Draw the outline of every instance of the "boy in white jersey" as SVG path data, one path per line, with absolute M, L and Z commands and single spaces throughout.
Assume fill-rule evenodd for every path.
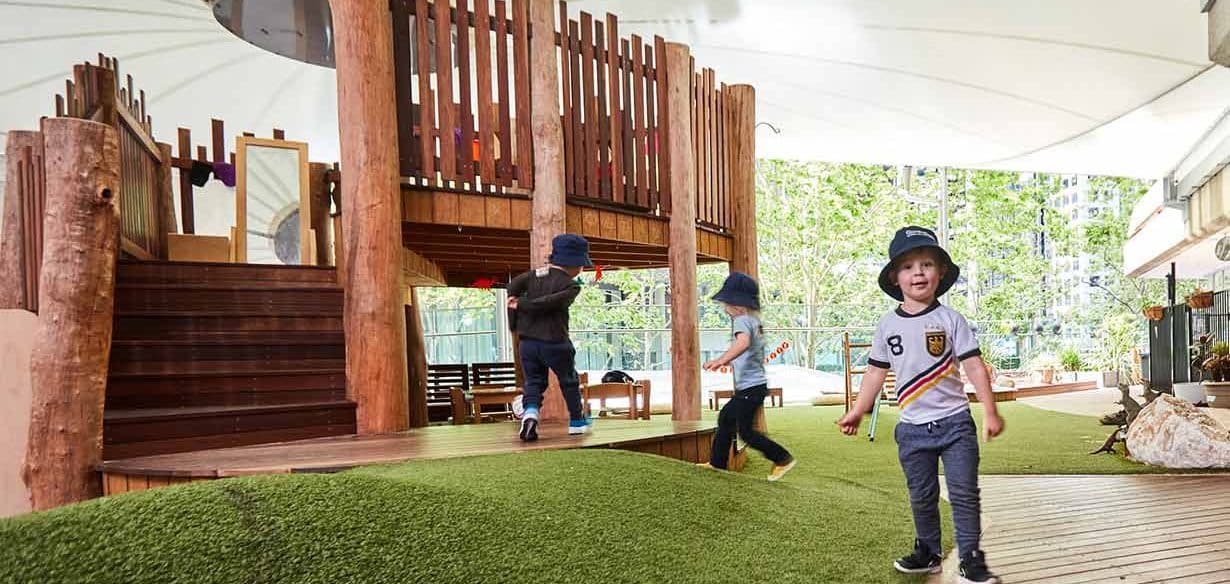
M 938 465 L 943 460 L 960 556 L 960 582 L 972 584 L 999 583 L 999 579 L 989 571 L 980 547 L 980 491 L 978 485 L 979 448 L 976 428 L 957 369 L 959 364 L 974 386 L 980 403 L 984 404 L 984 435 L 989 439 L 1002 433 L 1003 423 L 995 406 L 990 381 L 975 335 L 964 317 L 936 301 L 958 280 L 959 269 L 940 245 L 933 231 L 912 225 L 898 231 L 889 247 L 890 260 L 879 276 L 880 289 L 902 304 L 879 321 L 856 405 L 837 423 L 844 434 L 856 435 L 862 418 L 880 395 L 888 369 L 897 372 L 897 397 L 902 412 L 894 433 L 909 490 L 916 532 L 914 552 L 893 562 L 897 570 L 906 573 L 940 573 L 941 534 Z

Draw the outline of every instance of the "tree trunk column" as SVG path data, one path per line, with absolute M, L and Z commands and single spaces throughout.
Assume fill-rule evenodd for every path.
M 534 182 L 532 197 L 531 266 L 546 266 L 554 237 L 565 232 L 566 193 L 558 70 L 558 54 L 553 34 L 536 34 L 530 39 L 531 103 L 531 118 L 534 149 L 532 155 Z M 544 422 L 562 422 L 568 420 L 567 408 L 556 376 L 551 372 L 540 410 L 540 419 Z M 529 4 L 531 30 L 555 32 L 556 28 L 554 0 L 531 0 Z M 519 343 L 516 343 L 514 359 L 519 360 Z
M 664 113 L 668 143 L 671 207 L 669 246 L 672 335 L 671 351 L 672 365 L 672 420 L 699 421 L 701 414 L 697 274 L 696 206 L 695 165 L 692 130 L 692 87 L 693 73 L 689 48 L 680 43 L 667 43 L 664 65 L 666 75 L 667 109 Z
M 119 145 L 115 130 L 102 124 L 73 118 L 44 119 L 46 194 L 44 224 L 44 254 L 39 283 L 39 321 L 31 356 L 31 418 L 23 478 L 29 489 L 33 510 L 43 510 L 99 496 L 103 493 L 96 467 L 102 460 L 104 399 L 112 335 L 115 269 L 119 231 Z
M 391 19 L 385 2 L 333 2 L 341 161 L 344 180 L 341 184 L 345 243 L 345 299 L 344 320 L 346 344 L 347 392 L 357 404 L 357 429 L 359 434 L 390 433 L 408 428 L 406 344 L 400 261 L 402 250 L 396 114 Z
M 733 214 L 734 250 L 731 266 L 732 270 L 744 272 L 758 279 L 758 259 L 755 178 L 755 90 L 752 85 L 728 85 L 726 96 L 734 122 L 729 146 L 733 153 L 731 172 L 731 197 Z

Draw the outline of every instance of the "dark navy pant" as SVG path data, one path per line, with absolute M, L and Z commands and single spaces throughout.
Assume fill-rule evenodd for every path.
M 895 438 L 898 445 L 900 462 L 908 485 L 917 538 L 934 554 L 941 555 L 940 486 L 938 476 L 939 460 L 943 461 L 960 556 L 964 556 L 971 551 L 979 549 L 981 532 L 980 513 L 980 490 L 978 484 L 978 471 L 980 456 L 975 423 L 968 410 L 924 425 L 897 423 L 895 430 Z
M 762 384 L 751 388 L 736 391 L 733 397 L 720 411 L 712 448 L 710 464 L 716 468 L 727 469 L 730 446 L 737 436 L 741 436 L 748 445 L 759 451 L 775 464 L 783 464 L 791 460 L 791 455 L 783 447 L 755 429 L 753 424 L 757 410 L 761 408 L 767 393 L 767 386 Z
M 537 408 L 541 407 L 542 397 L 548 386 L 548 371 L 552 371 L 556 374 L 568 408 L 571 421 L 584 419 L 578 373 L 575 368 L 575 349 L 570 340 L 558 342 L 547 342 L 522 337 L 520 341 L 520 356 L 524 377 L 523 406 Z

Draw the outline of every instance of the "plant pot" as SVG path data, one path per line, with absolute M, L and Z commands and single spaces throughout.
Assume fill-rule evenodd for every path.
M 1116 371 L 1104 371 L 1102 374 L 1102 386 L 1108 388 L 1118 388 L 1120 373 Z
M 1143 313 L 1148 320 L 1153 321 L 1159 321 L 1164 317 L 1165 309 L 1161 306 L 1151 306 L 1143 309 Z
M 1230 409 L 1230 382 L 1204 382 L 1203 387 L 1206 400 L 1211 407 L 1224 408 Z M 1175 384 L 1177 389 L 1179 384 Z
M 1041 378 L 1041 382 L 1044 384 L 1054 384 L 1055 370 L 1050 368 L 1040 369 L 1039 371 Z
M 1206 309 L 1212 307 L 1213 303 L 1213 293 L 1206 291 L 1204 292 L 1197 292 L 1187 297 L 1186 302 L 1189 307 L 1193 309 Z
M 1206 384 L 1215 382 L 1192 382 L 1188 383 L 1177 383 L 1173 385 L 1174 397 L 1195 404 L 1206 400 Z

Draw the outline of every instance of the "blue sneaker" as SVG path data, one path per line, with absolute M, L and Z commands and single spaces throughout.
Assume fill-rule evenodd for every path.
M 538 434 L 537 430 L 539 421 L 539 415 L 538 408 L 534 407 L 527 407 L 524 412 L 521 421 L 519 436 L 522 441 L 530 442 L 538 440 Z
M 592 423 L 590 419 L 586 418 L 587 419 L 575 420 L 570 420 L 568 433 L 571 435 L 580 435 L 589 433 L 592 427 Z

